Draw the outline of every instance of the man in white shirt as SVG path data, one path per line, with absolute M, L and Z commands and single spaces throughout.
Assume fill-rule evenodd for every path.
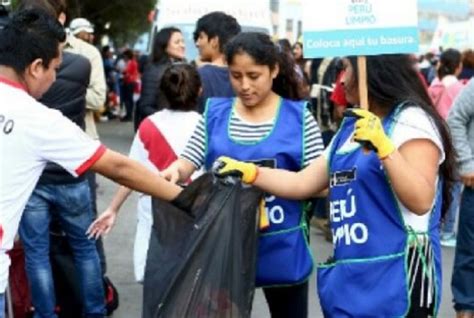
M 115 152 L 108 150 L 97 141 L 91 139 L 77 126 L 61 115 L 58 111 L 50 109 L 36 101 L 48 89 L 55 79 L 56 69 L 62 60 L 60 46 L 66 36 L 62 27 L 57 21 L 41 11 L 33 10 L 22 10 L 14 15 L 0 35 L 0 110 L 0 164 L 0 303 L 4 302 L 4 293 L 7 283 L 10 260 L 6 252 L 12 247 L 22 212 L 47 162 L 55 162 L 75 176 L 80 175 L 90 169 L 138 191 L 170 201 L 179 194 L 180 188 L 169 183 L 141 165 Z M 103 311 L 95 313 L 86 313 L 85 317 L 104 317 Z M 3 318 L 3 312 L 0 312 L 0 318 Z
M 71 21 L 70 26 L 70 31 L 67 36 L 63 49 L 66 52 L 80 55 L 86 58 L 91 64 L 91 69 L 89 83 L 86 95 L 85 128 L 86 133 L 92 138 L 99 140 L 99 136 L 97 130 L 94 117 L 94 113 L 103 109 L 106 99 L 106 83 L 104 70 L 102 56 L 98 49 L 89 43 L 89 38 L 85 39 L 81 38 L 81 34 L 85 33 L 90 34 L 94 32 L 94 27 L 89 21 L 83 18 L 78 18 Z M 21 8 L 38 8 L 46 11 L 57 18 L 64 27 L 66 22 L 67 0 L 20 0 Z M 90 171 L 85 176 L 89 184 L 93 215 L 97 215 L 97 195 L 96 191 L 97 185 L 95 172 Z M 106 270 L 106 259 L 103 245 L 102 238 L 97 239 L 97 249 L 99 254 L 102 272 L 105 276 Z

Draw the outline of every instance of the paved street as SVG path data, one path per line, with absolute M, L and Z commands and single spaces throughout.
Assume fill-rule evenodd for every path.
M 108 263 L 108 274 L 119 290 L 120 296 L 120 309 L 114 314 L 114 318 L 133 318 L 141 316 L 141 286 L 134 282 L 132 267 L 132 255 L 136 213 L 135 209 L 137 197 L 135 193 L 126 203 L 121 211 L 116 227 L 105 239 L 105 245 Z M 121 123 L 117 121 L 98 124 L 102 142 L 110 148 L 125 154 L 127 153 L 133 137 L 132 123 Z M 454 254 L 454 249 L 443 249 L 443 298 L 439 317 L 445 318 L 455 316 L 451 304 L 450 279 Z M 324 261 L 330 255 L 331 247 L 318 232 L 312 228 L 311 237 L 311 243 L 316 261 Z M 103 178 L 99 178 L 98 201 L 99 214 L 108 204 L 117 188 L 113 183 Z M 252 317 L 269 317 L 264 297 L 261 292 L 257 290 Z M 314 276 L 311 280 L 309 317 L 322 317 L 319 307 L 314 284 Z

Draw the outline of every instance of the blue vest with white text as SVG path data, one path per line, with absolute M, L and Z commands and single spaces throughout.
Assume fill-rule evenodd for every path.
M 404 317 L 409 310 L 410 296 L 408 283 L 407 260 L 409 246 L 418 235 L 423 234 L 428 237 L 432 245 L 434 254 L 430 262 L 434 265 L 435 287 L 437 298 L 435 302 L 435 313 L 439 306 L 441 286 L 439 232 L 439 223 L 441 207 L 441 181 L 439 183 L 428 231 L 424 233 L 415 233 L 406 226 L 394 192 L 380 160 L 374 152 L 368 152 L 352 139 L 356 119 L 346 117 L 334 139 L 328 160 L 330 188 L 330 221 L 333 234 L 334 252 L 334 259 L 329 262 L 318 265 L 318 292 L 322 308 L 326 317 Z M 403 107 L 399 105 L 383 122 L 384 130 L 389 137 Z
M 206 134 L 207 146 L 205 166 L 208 171 L 211 167 L 214 161 L 221 156 L 228 156 L 237 160 L 253 162 L 267 166 L 294 171 L 301 170 L 304 160 L 304 120 L 305 102 L 297 102 L 281 99 L 278 112 L 273 129 L 268 135 L 258 142 L 254 143 L 246 143 L 234 140 L 229 134 L 230 119 L 234 110 L 235 99 L 229 98 L 210 98 L 208 102 L 206 113 Z M 307 240 L 307 227 L 303 209 L 303 202 L 299 201 L 281 199 L 273 196 L 265 195 L 266 209 L 270 223 L 269 228 L 261 231 L 259 236 L 258 261 L 256 279 L 256 286 L 292 285 L 304 282 L 312 272 L 313 264 Z

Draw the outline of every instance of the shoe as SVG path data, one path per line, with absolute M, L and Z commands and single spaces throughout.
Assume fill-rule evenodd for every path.
M 130 117 L 124 116 L 126 117 L 123 117 L 119 120 L 122 122 L 128 122 L 132 121 L 132 118 Z
M 454 233 L 442 233 L 441 235 L 440 244 L 445 247 L 455 247 L 456 245 L 456 237 Z

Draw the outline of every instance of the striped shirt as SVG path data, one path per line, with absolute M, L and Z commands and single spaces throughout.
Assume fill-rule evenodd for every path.
M 229 131 L 231 138 L 239 142 L 246 143 L 255 143 L 266 137 L 270 134 L 273 128 L 275 118 L 270 121 L 257 124 L 247 122 L 241 118 L 233 111 L 230 121 Z M 323 152 L 324 148 L 320 130 L 318 125 L 310 111 L 307 109 L 305 110 L 304 137 L 305 142 L 304 147 L 304 166 L 307 166 Z M 205 147 L 206 143 L 205 122 L 204 117 L 202 117 L 196 127 L 192 136 L 181 155 L 181 158 L 188 160 L 199 170 L 204 164 L 205 160 Z

